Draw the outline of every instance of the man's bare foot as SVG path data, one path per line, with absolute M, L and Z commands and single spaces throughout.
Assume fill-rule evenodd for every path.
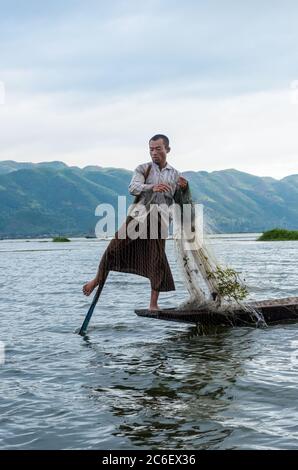
M 155 305 L 151 306 L 150 304 L 149 309 L 150 311 L 154 310 L 152 311 L 160 310 L 159 306 L 157 305 Z
M 98 284 L 96 280 L 97 279 L 93 279 L 85 284 L 82 289 L 84 294 L 84 295 L 89 296 Z

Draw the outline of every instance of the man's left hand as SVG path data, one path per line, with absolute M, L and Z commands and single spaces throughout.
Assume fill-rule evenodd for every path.
M 188 182 L 184 177 L 180 176 L 178 180 L 178 186 L 182 188 L 180 189 L 186 189 L 186 188 L 188 184 Z

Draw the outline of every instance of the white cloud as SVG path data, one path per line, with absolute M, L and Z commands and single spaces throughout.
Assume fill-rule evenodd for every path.
M 30 0 L 23 6 L 18 7 L 12 2 L 2 7 L 0 19 L 1 65 L 0 79 L 5 80 L 14 91 L 37 92 L 75 90 L 78 94 L 87 89 L 111 94 L 125 93 L 179 80 L 187 87 L 189 81 L 196 80 L 215 84 L 216 90 L 225 88 L 225 93 L 232 94 L 242 91 L 276 88 L 295 78 L 297 59 L 297 2 L 286 0 L 282 3 L 269 0 L 245 2 L 211 0 L 207 2 L 164 0 L 154 0 L 143 2 L 116 0 L 112 2 L 100 2 L 91 0 L 87 2 L 71 1 L 61 3 L 53 0 L 46 7 L 37 1 Z M 24 80 L 18 80 L 18 73 L 22 68 Z M 24 68 L 28 71 L 24 78 Z
M 116 97 L 112 100 L 102 99 L 96 94 L 85 103 L 83 95 L 58 93 L 50 95 L 6 95 L 6 104 L 0 107 L 0 127 L 1 131 L 0 158 L 27 161 L 61 160 L 72 165 L 84 166 L 89 164 L 131 168 L 148 159 L 147 139 L 155 133 L 160 132 L 168 134 L 172 142 L 172 152 L 168 159 L 180 170 L 218 170 L 232 167 L 252 174 L 273 176 L 278 178 L 298 172 L 298 141 L 297 137 L 298 105 L 292 102 L 290 84 L 289 89 L 235 96 L 227 98 L 202 98 L 189 93 L 186 98 L 175 88 L 167 89 L 165 95 L 161 90 Z
M 3 105 L 5 102 L 5 87 L 4 82 L 0 81 L 0 105 Z

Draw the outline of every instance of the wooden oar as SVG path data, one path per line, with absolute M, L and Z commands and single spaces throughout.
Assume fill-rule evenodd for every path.
M 95 294 L 91 305 L 89 309 L 81 327 L 79 331 L 79 335 L 83 336 L 85 335 L 91 318 L 96 305 L 100 295 L 105 283 L 105 280 L 104 282 L 100 283 Z

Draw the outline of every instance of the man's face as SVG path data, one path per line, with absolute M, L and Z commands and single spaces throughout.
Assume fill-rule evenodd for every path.
M 159 139 L 155 141 L 153 140 L 152 139 L 149 143 L 150 154 L 153 162 L 159 165 L 163 165 L 166 161 L 167 154 L 169 150 L 167 147 L 166 149 L 163 139 Z

